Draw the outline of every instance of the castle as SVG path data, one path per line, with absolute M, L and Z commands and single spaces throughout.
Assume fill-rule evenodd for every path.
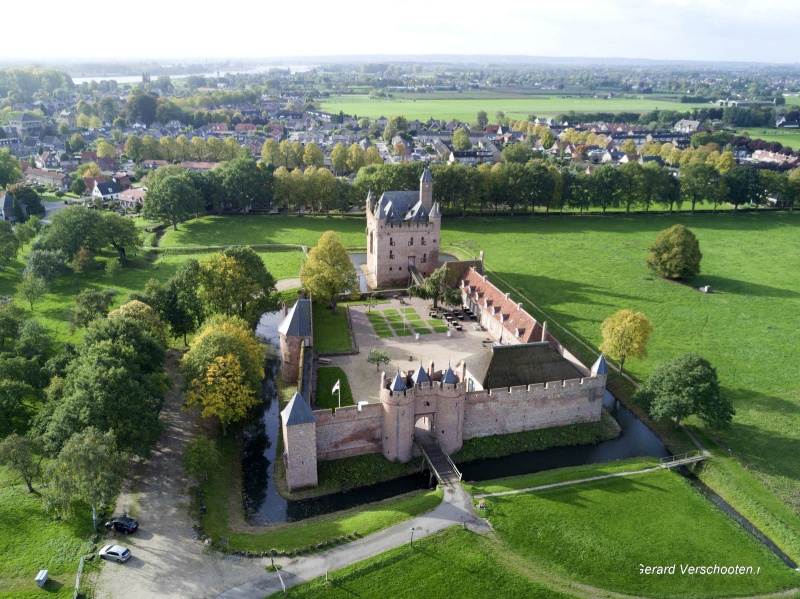
M 483 255 L 479 261 L 446 263 L 458 277 L 463 306 L 471 310 L 482 329 L 495 340 L 488 350 L 478 343 L 474 354 L 438 370 L 432 362 L 426 368 L 421 363 L 414 369 L 376 377 L 378 402 L 356 397 L 358 405 L 332 409 L 312 410 L 315 372 L 310 300 L 302 299 L 290 310 L 284 309 L 284 319 L 279 328 L 284 380 L 298 382 L 298 391 L 281 414 L 287 483 L 290 490 L 317 485 L 317 462 L 379 452 L 392 461 L 404 463 L 421 454 L 415 444 L 416 434 L 432 435 L 446 454 L 456 453 L 467 439 L 600 421 L 608 369 L 602 355 L 590 370 L 569 352 L 538 321 L 483 275 Z M 417 192 L 385 192 L 378 201 L 367 197 L 368 275 L 371 287 L 408 284 L 410 268 L 425 277 L 438 266 L 441 220 L 438 205 L 432 202 L 432 176 L 426 168 Z
M 366 200 L 367 223 L 367 281 L 371 288 L 398 286 L 407 287 L 411 270 L 416 268 L 422 276 L 428 276 L 438 265 L 441 223 L 441 213 L 438 204 L 433 202 L 433 178 L 427 167 L 421 176 L 419 192 L 411 191 L 385 191 L 378 201 L 369 193 Z

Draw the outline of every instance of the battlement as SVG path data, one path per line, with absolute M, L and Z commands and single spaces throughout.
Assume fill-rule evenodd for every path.
M 605 389 L 605 376 L 593 376 L 567 380 L 516 386 L 507 388 L 495 388 L 484 390 L 467 392 L 467 399 L 479 398 L 497 400 L 510 398 L 515 399 L 534 399 L 538 398 L 565 397 L 572 393 L 579 393 L 591 389 Z

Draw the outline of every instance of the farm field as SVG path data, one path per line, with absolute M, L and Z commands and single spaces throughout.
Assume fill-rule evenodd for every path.
M 514 97 L 493 97 L 490 93 L 484 98 L 455 99 L 451 97 L 442 99 L 430 93 L 425 99 L 418 97 L 405 99 L 401 96 L 388 100 L 370 100 L 367 95 L 333 97 L 322 103 L 321 110 L 337 114 L 341 111 L 346 114 L 372 118 L 383 116 L 403 115 L 409 120 L 426 120 L 430 117 L 447 120 L 456 118 L 462 121 L 474 121 L 479 110 L 485 110 L 493 123 L 495 111 L 502 110 L 508 118 L 524 119 L 530 114 L 546 117 L 552 117 L 572 110 L 578 112 L 646 112 L 657 108 L 684 111 L 709 106 L 705 104 L 683 104 L 662 99 L 634 99 L 616 98 L 608 99 L 546 96 Z
M 794 129 L 774 129 L 750 128 L 748 129 L 741 129 L 737 132 L 741 134 L 747 134 L 750 138 L 757 139 L 762 139 L 771 142 L 778 142 L 795 150 L 800 149 L 800 130 Z

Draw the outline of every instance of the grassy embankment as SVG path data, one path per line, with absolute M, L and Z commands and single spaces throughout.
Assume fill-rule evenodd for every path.
M 443 227 L 443 245 L 464 242 L 473 254 L 485 248 L 487 268 L 519 292 L 511 296 L 525 302 L 535 316 L 551 322 L 551 331 L 587 362 L 593 355 L 554 325 L 553 320 L 568 328 L 581 341 L 596 349 L 601 342 L 600 325 L 603 319 L 623 308 L 644 312 L 654 325 L 647 361 L 627 360 L 625 369 L 642 381 L 657 364 L 691 350 L 709 359 L 719 372 L 724 394 L 732 399 L 738 411 L 730 430 L 723 432 L 705 431 L 698 418 L 687 419 L 689 426 L 706 433 L 729 459 L 712 460 L 700 469 L 700 476 L 792 556 L 800 560 L 800 461 L 795 459 L 800 433 L 793 424 L 800 409 L 800 385 L 795 370 L 785 360 L 800 343 L 800 332 L 793 324 L 800 309 L 800 282 L 791 266 L 800 260 L 800 246 L 794 243 L 800 223 L 800 213 L 678 215 L 468 220 L 448 219 Z M 703 254 L 702 273 L 686 285 L 653 277 L 644 264 L 648 246 L 659 231 L 679 222 L 696 232 Z M 669 424 L 656 426 L 660 433 L 686 445 Z M 615 392 L 630 392 L 630 386 L 612 377 Z M 696 286 L 710 284 L 714 294 L 698 293 Z M 529 305 L 534 300 L 546 316 Z

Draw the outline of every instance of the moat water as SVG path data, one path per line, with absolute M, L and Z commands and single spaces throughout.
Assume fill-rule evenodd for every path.
M 242 461 L 243 479 L 243 504 L 248 522 L 254 525 L 270 524 L 300 520 L 314 516 L 359 506 L 428 487 L 429 476 L 422 473 L 349 491 L 301 501 L 287 501 L 276 491 L 273 479 L 275 459 L 282 459 L 277 453 L 277 442 L 280 424 L 279 403 L 275 381 L 280 371 L 278 326 L 281 320 L 281 312 L 263 314 L 256 331 L 257 335 L 268 344 L 268 356 L 265 366 L 266 376 L 262 386 L 262 402 L 251 411 L 244 428 L 244 444 Z M 603 462 L 633 457 L 646 456 L 664 457 L 670 454 L 655 434 L 607 391 L 603 406 L 619 423 L 622 433 L 618 438 L 595 445 L 560 447 L 542 451 L 518 453 L 507 457 L 474 461 L 459 466 L 466 481 L 477 481 L 535 472 L 568 466 Z

